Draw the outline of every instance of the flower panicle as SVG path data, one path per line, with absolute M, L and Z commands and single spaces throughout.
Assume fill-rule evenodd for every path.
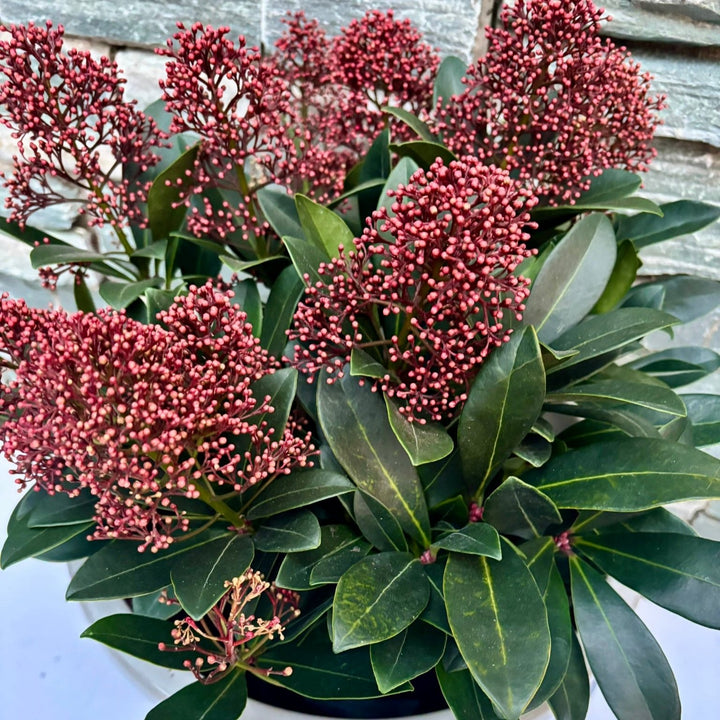
M 265 580 L 261 573 L 249 569 L 240 576 L 225 582 L 226 592 L 210 610 L 198 621 L 188 617 L 175 621 L 175 627 L 172 632 L 173 644 L 159 643 L 160 651 L 191 652 L 196 654 L 195 660 L 184 660 L 184 665 L 201 683 L 210 684 L 221 679 L 237 666 L 266 677 L 273 674 L 288 676 L 293 672 L 291 666 L 280 670 L 257 667 L 256 660 L 265 645 L 276 638 L 283 640 L 287 624 L 299 615 L 299 595 L 295 592 L 279 588 Z M 262 596 L 269 602 L 271 615 L 269 619 L 258 617 L 254 613 L 246 614 L 247 605 Z
M 312 465 L 310 435 L 292 421 L 277 436 L 255 418 L 272 410 L 268 397 L 255 397 L 251 384 L 277 367 L 254 336 L 244 313 L 231 302 L 232 293 L 216 291 L 211 280 L 158 315 L 159 325 L 144 325 L 119 312 L 103 309 L 94 314 L 30 309 L 22 301 L 0 298 L 0 365 L 13 369 L 16 377 L 0 387 L 0 415 L 9 418 L 0 428 L 0 447 L 7 458 L 14 461 L 21 486 L 34 482 L 37 489 L 74 495 L 86 487 L 97 499 L 93 539 L 128 539 L 140 541 L 139 550 L 167 548 L 175 535 L 189 530 L 189 521 L 178 504 L 178 497 L 194 499 L 220 485 L 230 485 L 238 493 L 297 468 Z
M 5 110 L 0 121 L 11 130 L 18 143 L 19 154 L 14 157 L 14 172 L 4 182 L 9 192 L 6 202 L 11 218 L 23 227 L 33 213 L 48 206 L 75 201 L 87 215 L 89 225 L 122 227 L 129 222 L 144 227 L 146 222 L 142 209 L 150 184 L 119 173 L 134 165 L 139 175 L 159 162 L 158 148 L 163 147 L 168 136 L 159 129 L 154 120 L 136 108 L 136 103 L 124 99 L 124 82 L 116 63 L 106 57 L 94 58 L 89 52 L 73 48 L 64 51 L 64 29 L 49 22 L 44 27 L 36 24 L 1 26 L 5 36 L 0 42 L 0 103 Z
M 502 323 L 506 313 L 520 319 L 528 293 L 528 281 L 514 273 L 521 261 L 534 253 L 525 246 L 534 197 L 512 180 L 506 171 L 484 166 L 477 158 L 467 157 L 446 165 L 438 159 L 427 172 L 418 169 L 407 185 L 396 188 L 391 208 L 379 210 L 352 249 L 342 250 L 339 257 L 319 267 L 320 280 L 309 286 L 299 305 L 288 337 L 296 343 L 293 363 L 312 379 L 322 368 L 328 372 L 328 382 L 341 377 L 354 349 L 381 352 L 387 375 L 370 383 L 400 402 L 400 411 L 409 419 L 421 422 L 446 420 L 454 416 L 465 401 L 472 380 L 488 352 L 510 339 L 510 331 Z M 365 330 L 377 311 L 376 331 L 380 337 L 368 337 Z

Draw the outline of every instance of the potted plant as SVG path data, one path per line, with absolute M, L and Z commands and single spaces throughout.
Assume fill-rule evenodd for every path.
M 659 206 L 637 194 L 662 102 L 626 51 L 599 37 L 602 14 L 588 1 L 525 0 L 504 11 L 499 28 L 488 30 L 489 53 L 468 69 L 456 58 L 439 59 L 407 21 L 373 11 L 329 39 L 317 24 L 297 14 L 269 57 L 230 39 L 226 28 L 182 27 L 168 44 L 162 100 L 143 112 L 127 100 L 114 63 L 62 47 L 62 27 L 10 27 L 0 45 L 2 120 L 20 140 L 3 229 L 32 246 L 31 260 L 47 285 L 71 272 L 79 312 L 32 309 L 5 294 L 0 301 L 0 443 L 25 493 L 11 515 L 2 566 L 28 558 L 83 561 L 68 586 L 68 600 L 125 599 L 126 611 L 94 622 L 85 635 L 158 665 L 191 671 L 196 680 L 151 710 L 147 718 L 240 718 L 248 696 L 303 712 L 346 717 L 398 717 L 449 707 L 457 718 L 516 718 L 546 702 L 558 720 L 582 720 L 588 711 L 588 667 L 620 720 L 680 718 L 674 674 L 653 636 L 607 580 L 611 577 L 664 607 L 711 628 L 720 626 L 718 548 L 662 506 L 671 502 L 720 496 L 720 461 L 698 448 L 720 441 L 717 396 L 683 392 L 682 386 L 719 368 L 719 355 L 700 347 L 647 352 L 641 340 L 700 316 L 718 305 L 718 283 L 692 277 L 642 279 L 638 249 L 701 228 L 719 217 L 718 209 L 690 200 Z M 33 211 L 58 202 L 77 202 L 101 240 L 94 250 L 77 247 L 32 227 Z M 92 273 L 100 276 L 101 310 L 87 285 Z

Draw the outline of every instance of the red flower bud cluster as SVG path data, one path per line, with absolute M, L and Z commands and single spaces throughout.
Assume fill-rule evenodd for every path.
M 254 665 L 255 660 L 265 644 L 277 638 L 283 641 L 285 626 L 300 614 L 298 607 L 300 598 L 296 592 L 279 588 L 265 581 L 261 573 L 249 569 L 242 575 L 225 582 L 226 593 L 198 622 L 189 617 L 175 621 L 175 628 L 172 632 L 174 645 L 159 644 L 160 651 L 190 651 L 196 654 L 196 661 L 186 660 L 183 664 L 202 684 L 210 684 L 220 680 L 237 666 L 241 666 L 265 677 L 273 674 L 287 676 L 292 675 L 292 667 L 287 667 L 281 670 L 262 669 Z M 245 612 L 248 606 L 259 598 L 269 601 L 271 616 L 269 620 Z
M 287 30 L 276 44 L 276 51 L 270 59 L 292 86 L 297 117 L 302 127 L 300 134 L 311 139 L 302 158 L 299 175 L 311 181 L 310 188 L 295 187 L 322 201 L 341 193 L 344 178 L 350 167 L 358 161 L 388 121 L 381 109 L 386 105 L 403 108 L 421 116 L 431 110 L 434 78 L 439 64 L 439 57 L 407 19 L 398 21 L 392 12 L 370 11 L 362 18 L 353 20 L 335 38 L 328 38 L 316 21 L 307 21 L 301 12 L 286 19 Z M 404 126 L 398 126 L 396 137 L 412 139 L 415 135 Z
M 231 301 L 232 293 L 215 291 L 210 282 L 179 299 L 171 309 L 158 315 L 159 325 L 142 325 L 120 312 L 101 310 L 95 314 L 33 309 L 4 295 L 0 301 L 0 366 L 14 370 L 15 377 L 0 386 L 0 417 L 8 418 L 0 427 L 0 445 L 6 457 L 14 461 L 20 486 L 33 482 L 49 493 L 64 492 L 74 497 L 84 487 L 97 497 L 94 538 L 127 538 L 142 541 L 139 550 L 167 548 L 175 532 L 187 530 L 189 523 L 174 500 L 179 497 L 195 498 L 216 485 L 230 485 L 237 493 L 308 463 L 309 436 L 299 434 L 292 421 L 278 437 L 255 417 L 259 412 L 272 412 L 268 397 L 254 397 L 251 383 L 273 370 L 275 364 L 260 347 L 244 314 Z
M 121 173 L 131 163 L 140 173 L 160 161 L 153 149 L 163 145 L 166 137 L 149 118 L 123 97 L 123 83 L 116 64 L 105 57 L 94 59 L 88 52 L 73 49 L 63 52 L 63 27 L 53 28 L 49 21 L 45 28 L 36 25 L 0 27 L 7 36 L 0 41 L 0 104 L 4 110 L 0 120 L 19 142 L 19 156 L 14 157 L 14 174 L 4 183 L 10 192 L 6 201 L 12 219 L 23 225 L 35 211 L 48 206 L 72 201 L 82 203 L 81 212 L 88 213 L 90 225 L 122 225 L 131 221 L 143 227 L 145 219 L 141 209 L 149 186 Z
M 311 377 L 324 367 L 332 377 L 341 376 L 353 350 L 363 350 L 377 357 L 389 372 L 373 386 L 399 401 L 404 416 L 414 420 L 445 420 L 455 415 L 466 399 L 468 390 L 484 358 L 495 347 L 509 339 L 510 331 L 502 325 L 505 314 L 520 318 L 528 292 L 528 281 L 513 274 L 520 262 L 533 253 L 522 244 L 529 237 L 524 231 L 535 200 L 503 171 L 482 165 L 479 160 L 471 157 L 445 165 L 438 159 L 427 172 L 418 169 L 407 186 L 398 186 L 390 212 L 383 208 L 373 215 L 373 223 L 355 243 L 355 248 L 319 268 L 322 279 L 309 287 L 298 308 L 289 336 L 297 342 L 294 363 Z M 368 337 L 366 328 L 374 326 L 375 337 Z
M 631 61 L 627 50 L 598 35 L 604 13 L 589 0 L 520 0 L 503 11 L 500 28 L 488 28 L 489 50 L 468 72 L 467 89 L 438 112 L 438 127 L 450 148 L 459 153 L 473 153 L 486 162 L 507 168 L 537 195 L 546 197 L 551 204 L 574 201 L 589 185 L 589 178 L 609 167 L 643 171 L 656 153 L 648 145 L 659 122 L 657 112 L 663 108 L 663 98 L 649 95 L 650 75 L 640 73 L 639 65 Z
M 272 64 L 263 62 L 257 49 L 247 47 L 243 36 L 236 45 L 227 36 L 231 29 L 224 27 L 216 29 L 195 22 L 188 30 L 179 22 L 179 32 L 158 53 L 167 57 L 166 78 L 160 82 L 167 111 L 173 115 L 171 131 L 175 133 L 191 132 L 202 140 L 195 162 L 189 189 L 183 193 L 188 206 L 195 195 L 200 197 L 203 208 L 192 207 L 188 223 L 189 229 L 200 237 L 214 236 L 222 240 L 239 230 L 244 240 L 264 232 L 268 226 L 257 216 L 252 195 L 255 190 L 267 183 L 287 178 L 297 164 L 295 138 L 289 129 L 293 127 L 287 84 Z M 239 193 L 239 204 L 226 201 L 221 208 L 213 208 L 208 198 L 203 195 L 210 187 Z

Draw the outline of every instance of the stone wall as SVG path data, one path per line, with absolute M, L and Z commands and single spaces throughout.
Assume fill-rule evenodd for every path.
M 0 0 L 0 20 L 6 23 L 44 22 L 47 17 L 65 25 L 66 33 L 79 44 L 115 58 L 128 76 L 127 93 L 145 105 L 158 96 L 157 84 L 164 62 L 151 51 L 173 33 L 176 21 L 229 25 L 234 34 L 245 34 L 249 42 L 271 46 L 282 30 L 282 19 L 286 12 L 304 9 L 309 16 L 316 16 L 331 33 L 369 8 L 393 6 L 398 16 L 411 18 L 444 54 L 457 54 L 467 61 L 484 49 L 482 26 L 492 19 L 498 0 L 399 0 L 378 4 L 372 0 L 315 0 L 303 2 L 296 0 L 216 0 L 212 3 L 196 0 L 66 0 L 63 4 L 46 0 Z M 614 19 L 607 27 L 608 33 L 630 48 L 637 59 L 655 76 L 654 87 L 669 98 L 657 144 L 659 156 L 646 179 L 646 193 L 661 202 L 687 196 L 720 205 L 720 0 L 606 0 L 605 6 Z M 694 272 L 720 279 L 720 223 L 694 236 L 643 250 L 644 273 Z M 0 289 L 3 273 L 30 278 L 34 274 L 17 245 L 0 239 Z M 65 208 L 56 208 L 42 218 L 44 226 L 55 231 L 70 231 L 76 218 Z M 14 149 L 6 134 L 0 137 L 0 169 L 7 168 Z

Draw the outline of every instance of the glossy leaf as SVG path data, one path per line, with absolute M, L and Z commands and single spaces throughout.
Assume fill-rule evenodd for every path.
M 469 670 L 486 695 L 490 698 L 503 718 L 519 718 L 539 688 L 549 662 L 551 642 L 546 609 L 532 574 L 511 544 L 503 541 L 503 559 L 498 561 L 453 553 L 448 560 L 444 578 L 444 593 L 449 621 L 456 641 Z
M 379 688 L 384 694 L 432 669 L 441 659 L 445 649 L 446 635 L 421 623 L 416 622 L 390 639 L 370 646 L 370 653 L 373 670 Z
M 394 377 L 394 375 L 368 353 L 360 348 L 354 347 L 351 352 L 350 375 L 357 377 L 370 377 L 375 378 Z
M 102 282 L 99 287 L 99 292 L 101 296 L 109 305 L 115 309 L 122 309 L 126 308 L 135 300 L 144 294 L 145 291 L 150 288 L 157 288 L 162 282 L 160 278 L 152 278 L 131 283 L 124 283 L 108 281 Z
M 541 536 L 550 525 L 562 523 L 562 518 L 556 506 L 546 495 L 516 477 L 510 476 L 485 500 L 483 519 L 505 535 L 515 535 L 526 539 Z
M 632 369 L 637 369 L 659 380 L 673 388 L 682 386 L 703 378 L 720 367 L 720 355 L 706 347 L 674 347 L 645 356 L 628 364 Z
M 84 275 L 77 274 L 73 282 L 73 292 L 75 304 L 78 310 L 83 312 L 94 313 L 96 309 L 94 299 L 89 289 Z
M 466 482 L 472 491 L 485 485 L 499 466 L 522 440 L 539 416 L 545 394 L 544 372 L 537 338 L 532 327 L 511 335 L 510 341 L 492 353 L 482 366 L 472 386 L 460 418 L 458 430 L 458 443 Z
M 576 538 L 578 550 L 606 572 L 643 595 L 655 603 L 695 622 L 709 627 L 720 628 L 720 543 L 691 535 L 659 533 L 619 533 L 603 532 L 596 536 Z
M 573 534 L 590 534 L 594 536 L 601 530 L 609 532 L 621 531 L 632 533 L 640 532 L 681 534 L 685 535 L 696 536 L 694 529 L 673 513 L 661 506 L 641 513 L 616 513 L 597 511 L 581 511 L 572 526 Z
M 364 537 L 374 545 L 377 549 L 390 551 L 395 550 L 408 551 L 408 542 L 398 521 L 394 514 L 384 505 L 371 496 L 358 491 L 353 498 L 353 514 L 357 525 Z
M 423 140 L 432 141 L 434 138 L 429 126 L 414 114 L 400 107 L 386 106 L 382 108 L 382 112 L 395 117 L 412 130 Z
M 188 209 L 180 200 L 182 194 L 186 192 L 193 181 L 192 174 L 200 146 L 199 142 L 187 150 L 174 161 L 171 165 L 167 167 L 154 179 L 147 196 L 148 220 L 153 237 L 156 241 L 167 238 L 171 232 L 178 230 L 182 224 Z
M 312 286 L 319 282 L 325 283 L 326 279 L 317 271 L 321 264 L 328 263 L 330 259 L 324 251 L 319 249 L 307 240 L 290 236 L 283 236 L 283 242 L 288 251 L 291 260 L 297 272 L 298 276 L 302 278 L 305 285 Z
M 287 187 L 271 184 L 257 190 L 255 195 L 265 218 L 279 237 L 289 236 L 302 237 L 303 232 L 295 203 L 294 197 L 288 193 Z
M 581 648 L 573 632 L 570 659 L 566 674 L 556 692 L 549 698 L 548 702 L 556 720 L 585 720 L 588 711 L 590 690 L 587 670 Z
M 436 76 L 433 92 L 433 106 L 436 107 L 441 100 L 443 106 L 446 106 L 454 95 L 459 95 L 465 90 L 465 86 L 462 81 L 467 69 L 466 63 L 458 57 L 452 56 L 447 56 L 441 63 Z
M 254 551 L 252 541 L 247 537 L 232 533 L 217 538 L 213 541 L 198 547 L 183 556 L 182 562 L 175 565 L 171 572 L 172 585 L 176 596 L 182 607 L 193 619 L 198 620 L 207 613 L 226 591 L 225 582 L 242 575 L 252 562 Z
M 443 591 L 443 577 L 445 569 L 445 563 L 441 557 L 433 563 L 426 565 L 424 568 L 430 587 L 430 594 L 428 603 L 420 618 L 423 621 L 451 636 L 451 630 L 448 622 Z
M 67 245 L 55 243 L 49 244 L 41 244 L 33 249 L 30 254 L 31 265 L 35 269 L 55 265 L 79 263 L 87 263 L 100 262 L 112 260 L 112 258 L 98 252 Z
M 385 552 L 366 557 L 351 567 L 339 581 L 335 591 L 332 620 L 333 650 L 339 652 L 352 648 L 383 641 L 394 636 L 410 625 L 420 614 L 427 604 L 429 597 L 429 584 L 419 561 L 408 553 L 394 552 Z
M 259 402 L 268 396 L 273 411 L 255 414 L 247 420 L 257 424 L 266 423 L 266 432 L 273 429 L 275 437 L 281 437 L 286 425 L 295 396 L 298 380 L 298 373 L 296 369 L 285 367 L 263 376 L 252 384 L 253 395 Z
M 720 442 L 720 396 L 705 394 L 689 394 L 681 396 L 687 408 L 688 416 L 692 424 L 692 434 L 693 444 L 700 446 L 711 445 Z
M 355 378 L 345 374 L 344 378 L 329 385 L 322 376 L 318 384 L 317 400 L 319 421 L 325 436 L 335 456 L 358 487 L 381 503 L 391 511 L 406 532 L 425 546 L 429 545 L 429 522 L 427 509 L 418 475 L 407 454 L 392 432 L 382 398 L 367 385 L 360 386 Z
M 371 698 L 380 696 L 373 673 L 367 648 L 354 649 L 335 654 L 329 641 L 325 627 L 317 627 L 300 643 L 295 643 L 272 646 L 258 658 L 257 663 L 260 667 L 280 668 L 289 666 L 294 669 L 289 677 L 275 676 L 274 681 L 300 695 L 317 699 L 333 700 Z
M 513 451 L 516 456 L 535 467 L 539 467 L 545 464 L 549 459 L 552 453 L 552 444 L 548 440 L 541 436 L 534 433 L 530 433 L 524 437 L 520 444 L 515 447 Z
M 441 503 L 460 495 L 464 492 L 465 488 L 459 451 L 455 450 L 451 455 L 436 462 L 421 466 L 418 469 L 428 505 L 432 508 L 437 506 Z
M 173 639 L 171 633 L 174 628 L 174 622 L 129 613 L 111 615 L 98 620 L 81 633 L 81 637 L 93 639 L 115 649 L 159 666 L 180 670 L 184 669 L 183 662 L 188 658 L 184 652 L 162 651 L 157 647 L 162 642 L 173 648 Z
M 530 471 L 523 476 L 524 480 L 544 492 L 560 508 L 592 509 L 611 511 L 638 511 L 681 500 L 720 496 L 720 461 L 704 453 L 686 445 L 648 438 L 629 438 L 623 441 L 598 443 L 573 450 L 554 458 L 542 468 Z
M 304 284 L 293 266 L 289 266 L 282 271 L 274 283 L 269 295 L 264 314 L 264 321 L 261 336 L 261 344 L 272 356 L 280 357 L 287 342 L 286 331 L 290 327 L 297 304 L 304 291 Z
M 312 570 L 318 562 L 339 548 L 346 547 L 348 543 L 352 542 L 358 537 L 345 525 L 329 525 L 321 527 L 321 542 L 317 548 L 307 551 L 289 554 L 283 559 L 276 578 L 276 584 L 280 587 L 300 591 L 313 589 L 313 585 L 310 581 Z
M 134 614 L 161 620 L 166 620 L 183 611 L 181 607 L 177 604 L 173 603 L 159 602 L 160 598 L 166 595 L 170 598 L 176 598 L 171 586 L 158 591 L 145 595 L 133 598 L 131 603 Z
M 275 255 L 249 260 L 243 260 L 234 256 L 220 253 L 219 258 L 223 265 L 236 273 L 246 273 L 252 269 L 271 262 L 281 261 L 286 265 L 286 258 L 282 255 Z
M 468 670 L 457 670 L 453 672 L 447 672 L 440 663 L 436 668 L 436 672 L 442 693 L 456 720 L 501 720 L 494 711 L 491 701 L 482 691 Z
M 567 331 L 553 342 L 553 349 L 563 351 L 572 350 L 576 353 L 566 358 L 558 365 L 548 369 L 548 375 L 614 351 L 644 337 L 655 330 L 665 329 L 677 324 L 677 320 L 672 316 L 654 309 L 646 308 L 622 308 L 611 312 L 600 315 L 591 316 L 578 325 Z
M 598 313 L 605 313 L 619 305 L 635 281 L 638 270 L 642 265 L 635 248 L 629 240 L 619 244 L 615 264 L 604 291 L 593 307 L 591 312 Z
M 305 507 L 317 502 L 349 492 L 354 491 L 354 487 L 347 477 L 338 473 L 320 469 L 313 469 L 301 472 L 296 472 L 276 478 L 254 501 L 246 517 L 251 520 L 268 517 L 293 509 Z
M 605 169 L 602 174 L 590 180 L 590 187 L 579 196 L 578 201 L 585 205 L 592 204 L 604 207 L 609 207 L 614 203 L 633 194 L 641 187 L 642 179 L 640 175 L 628 171 L 617 169 Z
M 640 619 L 610 587 L 599 573 L 575 556 L 570 559 L 573 605 L 575 618 L 582 643 L 591 668 L 609 706 L 620 720 L 680 720 L 680 704 L 676 684 L 670 667 L 658 644 Z
M 431 423 L 421 424 L 408 421 L 402 414 L 394 401 L 385 395 L 385 401 L 388 419 L 393 432 L 410 457 L 412 464 L 416 466 L 440 460 L 450 454 L 454 448 L 453 441 L 442 425 L 438 423 Z
M 331 258 L 338 257 L 340 245 L 350 250 L 353 246 L 353 233 L 339 215 L 299 193 L 294 196 L 299 219 L 307 239 L 318 248 L 322 250 Z
M 236 669 L 217 682 L 209 684 L 195 682 L 181 689 L 152 709 L 144 720 L 237 720 L 244 711 L 247 700 L 247 687 L 244 671 Z
M 168 244 L 167 238 L 151 243 L 132 252 L 132 257 L 141 257 L 159 260 L 164 260 L 167 252 Z
M 254 543 L 258 550 L 266 552 L 293 553 L 315 549 L 321 545 L 321 529 L 317 518 L 310 510 L 302 509 L 286 514 L 275 516 L 263 522 L 253 537 Z
M 620 240 L 627 239 L 631 240 L 637 249 L 669 239 L 676 238 L 695 232 L 712 223 L 720 217 L 720 208 L 697 201 L 687 200 L 679 200 L 659 206 L 664 214 L 660 217 L 643 213 L 627 217 L 620 217 L 617 227 L 617 235 Z
M 551 343 L 563 333 L 584 318 L 602 295 L 614 267 L 617 253 L 615 236 L 610 221 L 603 214 L 591 214 L 578 222 L 557 245 L 544 264 L 533 284 L 532 292 L 526 303 L 523 321 L 534 326 L 541 341 Z
M 211 530 L 155 553 L 138 553 L 137 544 L 120 540 L 112 542 L 89 558 L 78 570 L 73 577 L 68 588 L 66 596 L 68 600 L 85 600 L 126 598 L 147 594 L 170 584 L 172 570 L 176 562 L 182 562 L 185 555 L 194 550 L 214 541 L 218 536 L 218 531 Z
M 409 157 L 403 157 L 397 163 L 388 177 L 382 191 L 378 206 L 378 210 L 384 207 L 391 218 L 396 214 L 392 210 L 392 206 L 396 201 L 395 197 L 388 196 L 388 191 L 393 191 L 401 184 L 407 186 L 414 172 L 419 169 L 419 165 Z M 379 235 L 388 242 L 394 242 L 393 234 L 380 230 L 385 221 L 377 221 L 376 225 Z
M 474 522 L 433 542 L 433 547 L 465 554 L 487 556 L 498 561 L 502 555 L 498 533 L 494 527 L 486 522 Z
M 61 492 L 57 492 L 51 495 L 43 490 L 37 490 L 33 489 L 34 501 L 32 508 L 24 520 L 28 527 L 33 528 L 78 524 L 86 524 L 92 520 L 95 513 L 95 508 L 98 498 L 85 489 L 81 490 L 78 496 L 73 497 Z
M 247 320 L 253 327 L 253 336 L 260 337 L 262 331 L 263 319 L 263 311 L 262 304 L 256 282 L 251 279 L 246 279 L 233 284 L 232 289 L 235 294 L 233 302 L 238 304 L 245 314 L 246 312 Z
M 390 150 L 395 153 L 400 157 L 408 157 L 415 161 L 419 166 L 427 168 L 439 158 L 446 165 L 458 158 L 444 145 L 437 142 L 419 140 L 399 143 L 390 143 Z
M 705 315 L 715 309 L 720 303 L 720 282 L 706 278 L 679 275 L 666 279 L 634 286 L 622 306 L 627 307 L 646 306 L 649 298 L 653 298 L 651 306 L 661 310 L 675 317 L 685 324 Z
M 317 562 L 310 573 L 310 582 L 312 586 L 331 583 L 336 584 L 346 571 L 370 552 L 372 546 L 362 538 L 351 538 L 347 543 L 339 545 Z

